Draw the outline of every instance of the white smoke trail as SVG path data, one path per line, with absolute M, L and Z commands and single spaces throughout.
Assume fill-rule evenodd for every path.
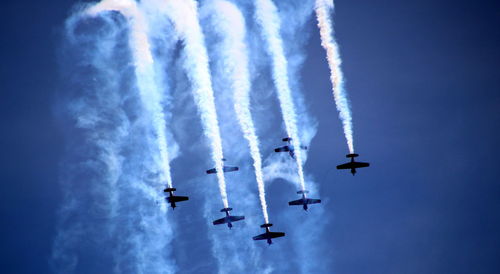
M 192 89 L 196 105 L 200 114 L 204 133 L 210 142 L 212 159 L 215 165 L 219 188 L 223 204 L 225 208 L 229 207 L 223 170 L 223 151 L 219 125 L 216 110 L 209 66 L 209 61 L 202 31 L 198 19 L 197 5 L 196 1 L 190 0 L 149 0 L 155 5 L 166 13 L 171 19 L 178 34 L 184 42 L 185 59 L 183 65 L 192 84 Z
M 262 161 L 259 146 L 259 140 L 256 133 L 250 110 L 250 96 L 249 92 L 251 87 L 248 66 L 248 53 L 245 38 L 246 34 L 244 17 L 235 5 L 225 0 L 217 0 L 206 3 L 214 8 L 213 21 L 215 27 L 214 31 L 219 33 L 222 37 L 221 49 L 220 49 L 222 61 L 225 65 L 223 69 L 231 80 L 231 87 L 234 93 L 233 98 L 236 115 L 244 137 L 248 142 L 251 156 L 254 162 L 255 177 L 258 185 L 259 196 L 265 223 L 269 223 L 265 193 L 265 189 L 262 170 Z
M 166 181 L 169 188 L 172 187 L 172 183 L 166 134 L 166 126 L 165 117 L 162 107 L 162 95 L 156 83 L 154 72 L 154 62 L 148 38 L 148 24 L 143 14 L 139 9 L 135 1 L 129 0 L 105 0 L 91 7 L 87 11 L 88 15 L 94 16 L 104 11 L 117 11 L 124 15 L 130 21 L 130 39 L 129 43 L 135 63 L 135 70 L 142 101 L 147 111 L 151 114 L 159 150 L 161 167 L 163 171 L 161 181 Z
M 350 153 L 354 153 L 352 117 L 348 99 L 344 87 L 344 80 L 341 65 L 342 61 L 340 57 L 338 46 L 333 36 L 333 31 L 331 19 L 329 14 L 333 12 L 334 6 L 333 0 L 316 0 L 315 10 L 318 22 L 318 26 L 320 30 L 321 44 L 326 51 L 328 64 L 331 72 L 330 77 L 332 84 L 333 94 L 337 109 L 339 112 L 339 116 L 342 121 L 344 133 L 345 135 Z
M 295 109 L 289 85 L 287 62 L 284 51 L 283 44 L 280 34 L 281 21 L 278 14 L 277 8 L 271 0 L 255 0 L 255 6 L 256 10 L 255 15 L 256 20 L 261 26 L 264 37 L 267 43 L 267 50 L 272 59 L 272 68 L 273 80 L 276 88 L 284 122 L 288 136 L 291 137 L 295 147 L 295 157 L 297 164 L 299 179 L 301 190 L 305 190 L 305 184 L 303 171 L 302 152 L 300 148 L 300 140 L 298 134 Z
M 138 132 L 133 136 L 138 139 L 131 138 L 130 143 L 139 143 L 153 149 L 150 153 L 155 154 L 159 152 L 159 159 L 154 159 L 144 167 L 144 163 L 148 156 L 143 156 L 144 152 L 134 151 L 127 159 L 129 166 L 126 173 L 122 174 L 122 179 L 126 185 L 122 190 L 126 197 L 126 201 L 121 201 L 120 207 L 125 212 L 118 216 L 117 222 L 123 224 L 119 233 L 119 242 L 115 254 L 116 264 L 114 272 L 151 273 L 170 273 L 175 270 L 175 266 L 165 249 L 172 239 L 172 224 L 169 224 L 164 214 L 158 214 L 166 212 L 166 205 L 162 203 L 159 209 L 145 203 L 161 199 L 158 191 L 166 180 L 168 187 L 172 186 L 170 171 L 168 149 L 166 139 L 166 129 L 165 118 L 162 107 L 162 95 L 156 82 L 154 67 L 154 62 L 148 36 L 148 22 L 135 1 L 127 0 L 106 0 L 86 9 L 85 16 L 96 16 L 105 11 L 117 11 L 127 19 L 129 27 L 129 44 L 133 61 L 139 96 L 146 113 L 145 120 L 152 123 L 154 134 L 152 139 L 153 146 L 149 145 L 148 135 L 141 133 L 144 129 L 139 122 Z M 158 178 L 150 180 L 141 177 L 144 172 L 151 174 L 160 174 Z M 129 256 L 134 259 L 130 261 Z

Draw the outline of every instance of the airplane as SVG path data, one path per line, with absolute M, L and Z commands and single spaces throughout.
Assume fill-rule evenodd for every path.
M 310 192 L 306 190 L 300 191 L 298 191 L 297 194 L 302 194 L 302 198 L 297 200 L 291 201 L 289 202 L 289 206 L 296 205 L 302 205 L 304 210 L 307 211 L 308 209 L 308 204 L 312 204 L 321 203 L 321 200 L 319 199 L 314 199 L 306 198 L 306 193 L 308 193 Z
M 241 221 L 239 220 L 243 220 L 246 218 L 243 216 L 232 216 L 228 213 L 233 209 L 231 208 L 224 208 L 220 210 L 220 212 L 224 212 L 226 213 L 226 217 L 213 221 L 213 225 L 217 225 L 226 223 L 230 230 L 233 227 L 232 222 Z
M 268 223 L 266 223 L 260 226 L 261 227 L 266 229 L 265 233 L 253 237 L 253 240 L 267 240 L 267 242 L 270 246 L 272 243 L 272 239 L 285 236 L 285 233 L 281 232 L 272 232 L 268 229 L 274 224 Z
M 295 159 L 295 148 L 292 144 L 292 138 L 288 137 L 284 138 L 281 140 L 288 143 L 288 145 L 281 147 L 276 148 L 274 151 L 277 152 L 289 152 L 290 156 Z M 309 148 L 306 146 L 300 146 L 301 149 L 306 150 Z
M 175 189 L 177 188 L 167 188 L 163 190 L 166 194 L 167 192 L 169 193 L 169 197 L 166 197 L 167 202 L 170 203 L 171 206 L 173 210 L 174 210 L 176 206 L 176 202 L 180 202 L 184 201 L 189 200 L 189 198 L 185 196 L 176 196 L 172 193 L 177 190 Z
M 346 156 L 347 158 L 351 158 L 351 161 L 347 163 L 339 165 L 335 168 L 340 169 L 350 169 L 353 176 L 354 176 L 356 172 L 356 168 L 358 168 L 369 167 L 369 163 L 360 162 L 356 162 L 354 159 L 354 158 L 360 156 L 357 154 L 347 154 Z
M 224 173 L 229 172 L 238 171 L 239 169 L 238 167 L 224 166 L 223 167 L 223 171 Z M 213 168 L 205 171 L 207 172 L 205 173 L 209 174 L 213 174 L 217 173 L 217 172 L 216 168 Z M 227 160 L 223 158 L 222 161 L 226 161 Z

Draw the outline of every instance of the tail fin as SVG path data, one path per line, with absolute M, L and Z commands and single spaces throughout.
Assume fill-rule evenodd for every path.
M 274 225 L 271 223 L 266 223 L 264 224 L 263 224 L 259 227 L 263 228 L 270 227 Z
M 169 192 L 176 191 L 176 188 L 168 188 L 164 189 L 164 192 Z
M 358 154 L 352 153 L 354 154 L 348 154 L 347 153 L 346 158 L 352 158 L 357 157 L 360 155 Z
M 232 208 L 224 208 L 219 211 L 221 212 L 228 212 L 234 209 Z
M 301 190 L 296 192 L 298 193 L 296 194 L 306 194 L 310 192 L 307 190 Z

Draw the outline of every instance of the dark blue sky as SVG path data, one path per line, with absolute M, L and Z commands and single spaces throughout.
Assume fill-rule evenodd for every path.
M 306 170 L 317 178 L 322 198 L 330 200 L 325 208 L 330 220 L 325 229 L 325 242 L 332 243 L 327 255 L 333 259 L 329 267 L 333 273 L 499 273 L 498 257 L 500 246 L 500 183 L 498 169 L 500 110 L 500 5 L 494 1 L 469 2 L 463 1 L 360 1 L 337 1 L 335 27 L 343 59 L 343 66 L 353 110 L 356 149 L 364 160 L 371 162 L 372 167 L 362 170 L 355 176 L 334 170 L 335 165 L 345 160 L 346 146 L 330 91 L 327 66 L 317 33 L 312 32 L 307 48 L 308 56 L 302 71 L 302 82 L 310 112 L 319 122 L 318 132 L 312 143 Z M 2 61 L 0 77 L 1 146 L 0 161 L 2 198 L 0 204 L 1 227 L 0 268 L 4 273 L 50 273 L 48 263 L 56 228 L 56 213 L 62 199 L 58 183 L 58 168 L 63 152 L 63 135 L 54 118 L 55 92 L 59 87 L 57 51 L 63 23 L 74 3 L 53 0 L 49 3 L 9 1 L 2 6 L 0 55 Z

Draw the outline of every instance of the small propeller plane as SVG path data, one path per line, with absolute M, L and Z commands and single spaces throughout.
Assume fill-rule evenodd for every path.
M 237 167 L 227 166 L 223 166 L 223 171 L 224 173 L 229 172 L 237 171 L 240 169 Z M 205 171 L 207 172 L 205 173 L 209 174 L 213 174 L 217 173 L 217 172 L 216 168 L 213 168 Z M 227 160 L 223 158 L 222 161 L 224 162 Z
M 351 161 L 347 163 L 339 165 L 335 168 L 340 169 L 350 169 L 353 176 L 354 176 L 356 172 L 356 168 L 370 167 L 368 166 L 371 164 L 362 162 L 356 162 L 354 159 L 354 158 L 360 156 L 357 154 L 347 154 L 346 156 L 347 158 L 351 158 Z
M 298 191 L 297 194 L 302 194 L 302 198 L 297 200 L 291 201 L 289 202 L 289 206 L 296 205 L 302 205 L 304 210 L 307 211 L 308 209 L 308 204 L 314 204 L 321 203 L 321 200 L 319 199 L 314 199 L 306 198 L 306 194 L 310 192 L 306 190 L 300 190 L 302 191 Z
M 274 224 L 268 223 L 266 223 L 264 224 L 259 227 L 264 228 L 265 228 L 266 232 L 264 233 L 253 237 L 253 240 L 267 240 L 267 242 L 270 246 L 272 243 L 272 239 L 285 236 L 285 233 L 281 232 L 272 232 L 268 229 Z
M 180 202 L 189 200 L 190 199 L 186 196 L 176 196 L 172 193 L 177 190 L 175 189 L 177 188 L 168 188 L 164 189 L 164 191 L 166 194 L 168 191 L 169 195 L 170 196 L 166 197 L 167 202 L 170 203 L 171 206 L 173 210 L 174 210 L 176 206 L 176 202 Z
M 288 143 L 288 145 L 281 147 L 276 148 L 274 151 L 277 152 L 289 152 L 290 156 L 295 159 L 295 148 L 292 143 L 292 138 L 288 137 L 284 138 L 281 140 Z M 305 146 L 300 146 L 301 149 L 305 150 L 309 147 Z
M 213 221 L 213 225 L 227 224 L 230 230 L 231 229 L 233 225 L 232 226 L 232 222 L 241 221 L 239 220 L 243 220 L 246 218 L 243 216 L 231 216 L 229 212 L 230 210 L 231 212 L 232 208 L 224 208 L 219 211 L 221 212 L 225 212 L 226 216 L 226 217 Z

